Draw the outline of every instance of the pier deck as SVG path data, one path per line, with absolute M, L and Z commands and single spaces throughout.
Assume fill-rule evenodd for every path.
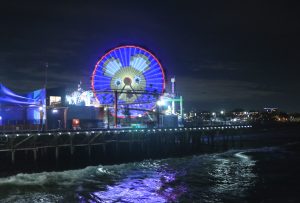
M 241 125 L 237 126 L 214 126 L 204 127 L 182 128 L 134 129 L 99 129 L 95 130 L 32 132 L 10 132 L 0 134 L 0 158 L 2 169 L 4 164 L 11 167 L 17 166 L 21 167 L 26 166 L 46 165 L 51 168 L 53 166 L 66 165 L 71 169 L 73 165 L 80 166 L 84 166 L 92 164 L 109 163 L 113 163 L 127 161 L 131 161 L 149 158 L 155 158 L 189 154 L 200 152 L 206 150 L 206 148 L 229 141 L 239 140 L 242 132 L 251 130 L 252 126 L 248 125 Z

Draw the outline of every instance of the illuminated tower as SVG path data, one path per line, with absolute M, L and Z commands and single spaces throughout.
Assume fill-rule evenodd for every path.
M 171 91 L 172 95 L 173 100 L 174 99 L 176 95 L 175 94 L 175 76 L 171 78 L 172 88 L 172 93 Z M 175 102 L 176 101 L 172 100 L 172 114 L 175 114 Z

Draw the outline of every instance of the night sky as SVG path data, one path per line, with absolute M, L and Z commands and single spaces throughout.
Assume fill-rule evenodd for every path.
M 48 74 L 48 87 L 54 87 L 64 85 L 75 88 L 80 80 L 88 87 L 90 86 L 90 77 L 96 62 L 105 52 L 119 45 L 131 44 L 143 46 L 151 51 L 158 57 L 166 71 L 168 80 L 175 74 L 178 92 L 184 96 L 186 110 L 193 108 L 208 110 L 232 109 L 238 107 L 248 109 L 260 109 L 264 107 L 277 107 L 285 111 L 300 111 L 299 77 L 300 53 L 300 39 L 299 6 L 287 1 L 276 2 L 272 1 L 186 1 L 177 2 L 173 0 L 156 2 L 152 1 L 84 1 L 77 3 L 79 1 L 48 1 L 13 1 L 1 2 L 0 9 L 0 82 L 15 91 L 22 92 L 40 88 L 44 86 L 45 64 L 49 63 Z

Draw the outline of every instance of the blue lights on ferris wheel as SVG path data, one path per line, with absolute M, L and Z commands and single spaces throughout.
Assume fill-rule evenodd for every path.
M 105 105 L 112 106 L 114 103 L 114 91 L 118 91 L 118 104 L 119 108 L 118 113 L 118 117 L 124 117 L 123 108 L 129 108 L 131 117 L 135 117 L 149 110 L 153 109 L 157 100 L 159 95 L 162 94 L 165 88 L 165 80 L 164 71 L 158 59 L 151 53 L 143 48 L 136 46 L 121 46 L 111 50 L 100 59 L 95 66 L 92 77 L 92 88 L 96 97 L 101 105 Z

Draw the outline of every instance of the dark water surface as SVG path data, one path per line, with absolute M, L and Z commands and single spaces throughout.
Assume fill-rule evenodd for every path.
M 20 174 L 0 179 L 0 202 L 34 203 L 41 202 L 144 202 L 300 202 L 300 153 L 296 150 L 300 147 L 299 143 L 292 143 L 282 146 L 235 150 L 219 153 L 158 160 L 148 160 L 140 162 L 117 165 L 90 167 L 84 169 L 59 172 L 48 172 L 32 174 Z

